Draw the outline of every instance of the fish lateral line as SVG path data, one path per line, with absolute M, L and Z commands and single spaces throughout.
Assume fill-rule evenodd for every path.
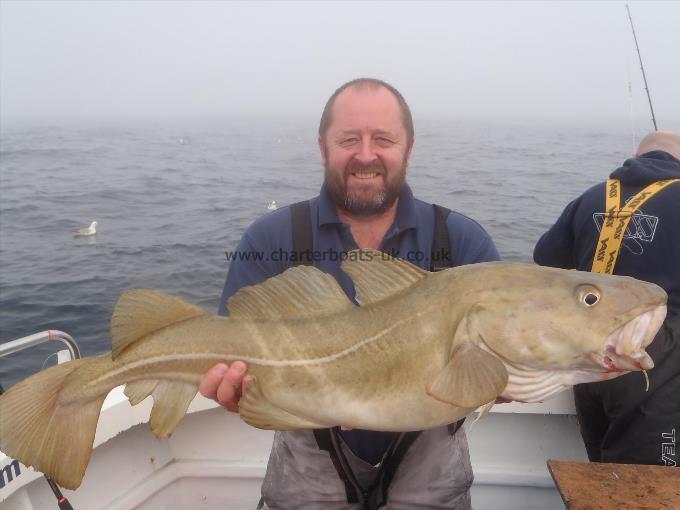
M 221 361 L 242 361 L 246 363 L 261 366 L 279 367 L 283 368 L 288 367 L 315 366 L 328 364 L 347 356 L 359 350 L 363 347 L 378 341 L 408 320 L 412 320 L 413 316 L 400 320 L 376 334 L 364 339 L 349 347 L 339 352 L 322 357 L 306 359 L 277 360 L 245 355 L 218 353 L 195 353 L 164 355 L 155 356 L 124 364 L 116 369 L 108 371 L 101 376 L 92 380 L 90 384 L 95 385 L 104 383 L 108 380 L 115 378 L 135 369 L 147 366 L 179 361 L 213 361 L 217 363 Z M 420 316 L 421 312 L 415 315 Z

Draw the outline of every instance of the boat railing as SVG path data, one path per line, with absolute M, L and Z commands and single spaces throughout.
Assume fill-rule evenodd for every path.
M 82 357 L 78 346 L 73 337 L 64 332 L 57 330 L 48 330 L 37 333 L 14 340 L 0 344 L 0 358 L 50 341 L 59 341 L 63 343 L 68 350 L 71 360 L 78 359 Z

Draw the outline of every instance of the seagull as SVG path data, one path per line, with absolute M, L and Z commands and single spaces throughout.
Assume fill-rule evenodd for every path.
M 275 199 L 268 204 L 267 209 L 268 210 L 272 211 L 277 209 L 278 207 Z
M 93 221 L 89 226 L 90 227 L 80 229 L 74 232 L 75 237 L 76 236 L 91 236 L 96 234 L 97 221 Z

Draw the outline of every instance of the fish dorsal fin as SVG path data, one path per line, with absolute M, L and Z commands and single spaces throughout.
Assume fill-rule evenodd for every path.
M 206 314 L 206 311 L 179 298 L 158 291 L 143 289 L 126 290 L 121 294 L 114 308 L 110 326 L 110 332 L 112 340 L 112 358 L 115 360 L 125 348 L 147 335 L 169 325 Z
M 237 318 L 266 320 L 295 319 L 330 314 L 346 310 L 354 306 L 348 298 L 333 276 L 323 272 L 312 266 L 296 266 L 257 285 L 242 288 L 229 299 L 227 306 L 231 317 Z
M 462 345 L 455 351 L 446 366 L 435 377 L 427 387 L 427 393 L 436 399 L 457 406 L 465 408 L 475 408 L 493 401 L 501 394 L 507 385 L 508 375 L 504 365 L 498 358 L 474 344 L 468 342 Z
M 356 298 L 360 305 L 365 305 L 379 301 L 410 287 L 429 275 L 430 273 L 406 261 L 392 257 L 385 253 L 374 250 L 354 250 L 347 253 L 346 259 L 342 262 L 341 269 L 349 275 L 353 281 L 356 291 Z

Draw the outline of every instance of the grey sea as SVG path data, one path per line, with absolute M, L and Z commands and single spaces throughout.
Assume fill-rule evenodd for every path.
M 4 126 L 0 138 L 0 343 L 47 329 L 62 330 L 74 336 L 85 356 L 110 350 L 108 323 L 118 294 L 128 288 L 154 288 L 179 296 L 215 312 L 228 266 L 225 250 L 233 250 L 246 226 L 266 212 L 270 200 L 282 205 L 315 196 L 322 182 L 322 170 L 316 142 L 316 119 L 254 119 L 225 121 L 211 120 L 76 125 Z M 489 231 L 505 259 L 530 262 L 534 244 L 569 202 L 585 189 L 604 178 L 633 152 L 633 135 L 625 128 L 615 131 L 584 126 L 540 126 L 524 124 L 471 123 L 458 120 L 420 120 L 416 126 L 416 144 L 407 177 L 417 197 L 444 205 L 474 218 Z M 0 359 L 0 383 L 6 388 L 53 361 L 56 346 L 45 345 Z M 98 233 L 92 237 L 74 237 L 73 232 L 94 220 L 98 221 Z

